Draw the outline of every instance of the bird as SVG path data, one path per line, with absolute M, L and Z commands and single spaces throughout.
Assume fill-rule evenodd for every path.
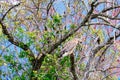
M 82 43 L 82 40 L 78 38 L 75 38 L 71 40 L 64 44 L 66 45 L 63 46 L 63 50 L 62 48 L 60 52 L 59 58 L 62 58 L 69 55 L 73 53 L 73 52 L 76 48 L 76 46 L 80 43 Z

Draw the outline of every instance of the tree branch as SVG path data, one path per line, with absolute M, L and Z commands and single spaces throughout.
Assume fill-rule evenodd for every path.
M 120 8 L 120 6 L 115 6 L 113 7 L 114 6 L 107 8 L 101 11 L 101 13 L 104 13 L 111 10 L 116 8 Z
M 50 48 L 46 53 L 50 54 L 63 42 L 68 38 L 74 34 L 76 32 L 84 25 L 85 25 L 86 21 L 87 23 L 89 19 L 94 10 L 95 6 L 96 5 L 94 5 L 97 0 L 95 0 L 91 5 L 91 9 L 90 10 L 87 14 L 86 16 L 81 23 L 78 28 L 75 29 L 69 32 L 68 34 L 64 35 L 64 37 L 62 38 L 50 47 Z M 45 55 L 46 57 L 45 53 L 43 53 L 40 59 L 36 60 L 40 63 L 36 66 L 38 66 L 38 69 L 34 69 L 36 70 L 40 69 L 41 66 L 43 61 L 44 61 Z
M 89 70 L 91 66 L 91 64 L 90 64 L 93 60 L 94 57 L 96 53 L 102 49 L 102 48 L 106 46 L 107 47 L 109 47 L 112 43 L 113 45 L 114 40 L 113 42 L 114 37 L 115 36 L 111 37 L 105 42 L 107 43 L 102 43 L 94 48 L 93 48 L 91 52 L 93 54 L 90 54 L 90 56 L 86 66 L 86 71 L 85 69 L 83 80 L 86 80 L 89 76 Z M 118 38 L 120 35 L 119 33 L 117 36 L 116 34 L 116 38 Z
M 105 78 L 107 78 L 112 75 L 115 74 L 119 73 L 119 71 L 118 71 L 111 73 L 107 75 L 103 78 L 100 80 L 105 80 Z
M 49 11 L 51 7 L 55 0 L 51 1 L 51 0 L 50 1 L 47 6 L 47 16 L 49 13 Z
M 3 16 L 1 20 L 2 21 L 3 21 L 7 14 L 14 8 L 20 5 L 20 3 L 17 4 L 13 6 L 8 10 L 7 11 Z
M 74 60 L 75 62 L 74 58 L 74 54 L 73 52 L 70 56 L 71 65 L 70 70 L 73 76 L 73 80 L 78 80 L 78 78 L 76 74 L 75 68 L 75 64 Z
M 9 33 L 9 30 L 8 32 L 7 28 L 2 22 L 5 18 L 8 13 L 14 8 L 20 5 L 20 3 L 18 4 L 13 6 L 5 13 L 0 21 L 0 25 L 2 26 L 2 30 L 3 34 L 7 36 L 9 42 L 10 42 L 18 47 L 24 49 L 22 50 L 29 51 L 30 52 L 29 56 L 34 58 L 34 55 L 27 45 L 22 42 L 18 41 L 15 41 L 13 35 Z
M 114 37 L 115 36 L 111 37 L 105 42 L 107 43 L 101 43 L 101 44 L 97 46 L 92 50 L 93 54 L 95 54 L 101 49 L 105 46 L 107 45 L 110 46 L 108 45 L 113 44 L 114 40 L 113 42 Z M 119 33 L 116 37 L 117 39 L 120 35 L 120 34 Z
M 59 40 L 59 41 L 52 45 L 50 49 L 49 49 L 47 53 L 49 54 L 55 50 L 58 46 L 68 38 L 74 34 L 76 32 L 83 26 L 86 24 L 84 23 L 87 23 L 90 17 L 93 12 L 95 7 L 94 8 L 94 3 L 95 3 L 94 1 L 91 5 L 91 9 L 88 13 L 84 19 L 81 23 L 79 27 L 71 31 L 67 34 L 63 36 L 63 38 Z
M 34 55 L 27 45 L 22 42 L 18 41 L 15 41 L 13 36 L 11 36 L 13 35 L 9 33 L 5 25 L 0 21 L 1 27 L 2 25 L 2 30 L 3 34 L 7 36 L 9 42 L 10 42 L 20 48 L 26 51 L 30 51 L 30 52 L 29 56 L 34 58 Z
M 116 20 L 120 20 L 120 18 L 114 17 L 107 15 L 99 13 L 98 14 L 94 14 L 92 15 L 92 19 L 99 17 L 99 16 L 111 19 L 111 20 L 116 19 Z

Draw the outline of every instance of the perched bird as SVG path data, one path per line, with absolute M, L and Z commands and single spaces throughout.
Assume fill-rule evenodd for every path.
M 63 48 L 60 52 L 60 54 L 59 58 L 62 58 L 71 54 L 72 54 L 76 47 L 79 43 L 82 43 L 82 40 L 78 38 L 75 38 L 71 40 L 66 43 Z

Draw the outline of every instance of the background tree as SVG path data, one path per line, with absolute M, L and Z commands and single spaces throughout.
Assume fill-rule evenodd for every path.
M 102 80 L 106 79 L 111 80 L 119 78 L 119 71 L 120 65 L 119 67 L 120 39 L 119 40 L 120 32 L 118 27 L 120 20 L 120 1 L 118 0 L 60 0 L 8 0 L 0 1 L 0 46 L 0 79 L 23 80 L 27 80 L 25 79 L 32 80 L 94 80 L 98 79 Z M 63 48 L 65 43 L 74 38 L 82 39 L 82 44 L 76 45 L 76 49 L 72 53 L 72 54 L 64 57 L 63 59 L 59 60 L 58 56 L 60 56 L 60 52 Z

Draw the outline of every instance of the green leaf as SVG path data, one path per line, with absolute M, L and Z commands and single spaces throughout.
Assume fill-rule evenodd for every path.
M 103 42 L 104 38 L 103 31 L 102 30 L 98 30 L 97 34 L 99 37 L 101 42 Z
M 2 34 L 2 28 L 0 24 L 0 37 Z
M 75 24 L 71 24 L 70 27 L 72 29 L 76 28 L 77 26 Z
M 27 35 L 31 38 L 33 39 L 36 38 L 36 33 L 34 32 L 27 32 Z
M 28 51 L 21 51 L 19 55 L 20 58 L 24 58 L 25 57 L 29 54 Z
M 7 62 L 11 62 L 13 58 L 13 56 L 11 55 L 7 56 L 6 54 L 4 57 L 4 58 Z
M 21 70 L 22 69 L 22 65 L 20 63 L 18 66 L 18 70 Z
M 53 23 L 57 24 L 57 25 L 61 23 L 61 21 L 62 17 L 57 13 L 53 16 Z
M 52 20 L 48 19 L 46 25 L 47 27 L 52 28 L 54 27 L 53 22 Z
M 63 58 L 60 62 L 60 63 L 62 66 L 67 62 L 69 62 L 69 57 L 67 56 Z
M 25 44 L 30 47 L 34 42 L 33 38 L 32 40 L 31 38 L 28 43 Z
M 21 80 L 19 76 L 14 76 L 12 80 Z
M 80 65 L 80 70 L 84 70 L 85 68 L 85 64 L 83 63 L 81 64 Z
M 4 60 L 0 57 L 0 65 L 1 67 L 4 63 Z

